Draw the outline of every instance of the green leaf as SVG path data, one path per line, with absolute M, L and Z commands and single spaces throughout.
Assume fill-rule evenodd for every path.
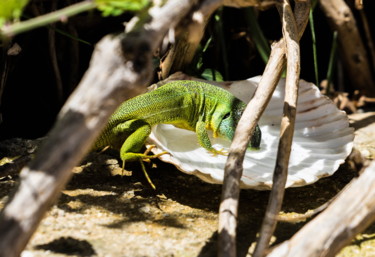
M 19 19 L 22 13 L 23 8 L 27 5 L 28 1 L 29 0 L 1 0 L 0 3 L 0 26 L 1 26 L 7 21 L 15 19 Z
M 122 14 L 127 11 L 133 11 L 133 12 L 142 10 L 144 8 L 148 5 L 150 4 L 150 0 L 95 0 L 97 7 L 102 13 L 103 16 L 117 16 Z
M 206 69 L 205 69 L 201 75 L 204 79 L 212 81 L 216 81 L 220 82 L 224 81 L 223 78 L 222 74 L 218 71 L 213 69 L 208 69 L 210 68 Z
M 246 14 L 246 20 L 248 24 L 250 36 L 253 39 L 258 52 L 265 64 L 267 64 L 270 55 L 271 49 L 269 44 L 259 24 L 257 16 L 254 8 L 253 7 L 249 7 L 249 8 L 244 9 Z

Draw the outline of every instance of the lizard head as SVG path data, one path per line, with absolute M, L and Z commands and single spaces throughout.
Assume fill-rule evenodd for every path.
M 234 136 L 235 130 L 240 119 L 247 105 L 238 99 L 234 99 L 230 106 L 231 108 L 223 111 L 218 119 L 220 123 L 216 132 L 220 136 L 224 137 L 230 140 L 232 140 Z M 258 125 L 257 125 L 254 132 L 252 137 L 249 143 L 249 147 L 252 148 L 258 149 L 260 145 L 261 139 L 261 132 Z

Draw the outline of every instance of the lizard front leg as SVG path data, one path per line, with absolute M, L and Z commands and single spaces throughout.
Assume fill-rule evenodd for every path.
M 141 153 L 140 152 L 146 140 L 150 134 L 151 132 L 151 126 L 147 123 L 144 122 L 142 125 L 138 124 L 138 126 L 125 140 L 122 145 L 120 149 L 120 158 L 121 158 L 123 162 L 130 161 L 135 161 L 139 159 L 139 158 L 144 159 L 146 158 L 146 155 Z
M 125 169 L 125 163 L 128 161 L 140 161 L 141 166 L 146 178 L 153 189 L 156 189 L 154 185 L 148 175 L 142 160 L 147 160 L 151 159 L 156 158 L 163 154 L 165 154 L 168 152 L 163 152 L 159 154 L 153 155 L 147 155 L 149 151 L 147 149 L 145 153 L 140 153 L 141 150 L 151 132 L 151 126 L 147 123 L 141 120 L 131 120 L 122 125 L 123 131 L 127 134 L 132 131 L 127 137 L 123 143 L 120 149 L 120 157 L 123 163 L 122 168 Z M 117 131 L 121 130 L 121 124 L 117 127 Z
M 215 155 L 219 154 L 223 155 L 227 155 L 227 152 L 220 150 L 215 149 L 212 145 L 209 137 L 207 131 L 206 127 L 206 123 L 202 121 L 198 121 L 196 124 L 196 132 L 198 139 L 199 144 L 204 148 Z
M 151 127 L 147 122 L 142 122 L 138 120 L 137 123 L 137 127 L 126 139 L 122 145 L 120 149 L 120 157 L 123 162 L 130 161 L 135 161 L 141 159 L 151 159 L 159 157 L 161 155 L 167 153 L 165 152 L 154 155 L 147 155 L 148 151 L 144 153 L 140 153 L 141 150 L 151 132 Z

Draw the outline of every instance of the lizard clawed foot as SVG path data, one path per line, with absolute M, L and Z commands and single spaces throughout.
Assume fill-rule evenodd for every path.
M 156 188 L 152 181 L 151 180 L 146 170 L 145 166 L 143 162 L 148 162 L 148 163 L 153 159 L 157 158 L 162 155 L 167 154 L 169 153 L 165 151 L 157 154 L 152 155 L 148 155 L 152 149 L 152 148 L 156 147 L 155 145 L 151 145 L 144 153 L 126 153 L 126 157 L 132 160 L 137 160 L 140 162 L 142 170 L 148 182 L 153 189 L 156 190 Z M 125 161 L 123 158 L 123 163 L 122 168 L 125 172 Z
M 160 157 L 162 155 L 167 154 L 170 152 L 164 151 L 163 152 L 156 154 L 152 155 L 148 155 L 151 151 L 152 149 L 156 147 L 156 145 L 150 145 L 149 148 L 147 148 L 143 154 L 144 156 L 143 161 L 148 162 L 150 162 L 151 159 L 154 159 Z
M 144 153 L 142 154 L 147 155 L 151 152 L 152 149 L 156 147 L 156 145 L 151 145 L 147 148 L 146 149 Z
M 148 155 L 153 148 L 157 146 L 153 145 L 150 145 L 150 147 L 143 153 L 144 157 L 140 159 L 139 159 L 142 169 L 143 172 L 148 182 L 153 189 L 156 190 L 156 186 L 153 183 L 147 172 L 144 164 L 143 161 L 148 162 L 152 161 L 150 160 L 156 158 L 157 158 L 162 155 L 167 154 L 169 153 L 166 151 L 156 154 L 152 155 Z
M 142 160 L 143 159 L 138 160 L 140 161 L 141 167 L 144 174 L 146 178 L 146 179 L 150 185 L 155 191 L 156 189 L 156 187 L 149 176 L 147 172 L 144 164 Z
M 223 149 L 225 148 L 222 148 L 219 150 L 212 148 L 214 149 L 210 150 L 210 155 L 211 153 L 213 157 L 217 157 L 215 156 L 220 155 L 228 156 L 229 152 L 226 150 Z
M 139 161 L 141 165 L 141 168 L 146 178 L 146 179 L 150 185 L 155 191 L 156 189 L 156 188 L 149 176 L 143 163 L 143 159 L 139 158 Z M 126 176 L 130 176 L 132 175 L 132 171 L 129 171 L 125 169 L 125 161 L 123 161 L 122 166 L 121 173 L 121 177 Z

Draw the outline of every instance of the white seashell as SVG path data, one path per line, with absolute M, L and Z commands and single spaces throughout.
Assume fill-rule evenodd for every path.
M 338 109 L 331 100 L 321 94 L 315 85 L 301 80 L 300 85 L 294 136 L 289 165 L 289 170 L 286 187 L 293 187 L 302 186 L 316 182 L 320 178 L 331 175 L 335 172 L 352 150 L 354 134 L 354 129 L 350 127 L 346 114 Z M 210 183 L 222 183 L 227 156 L 220 155 L 214 156 L 199 145 L 195 132 L 176 128 L 171 125 L 162 124 L 155 127 L 150 137 L 150 142 L 156 145 L 154 152 L 168 151 L 170 154 L 160 156 L 161 160 L 173 164 L 184 173 L 196 175 L 203 180 Z M 279 131 L 282 114 L 285 84 L 285 80 L 281 79 L 276 89 L 269 104 L 259 122 L 262 133 L 262 138 L 260 149 L 255 151 L 248 150 L 245 156 L 243 175 L 241 179 L 241 188 L 249 188 L 261 190 L 270 189 L 272 185 L 272 177 L 276 160 L 277 148 L 279 140 Z M 245 102 L 250 101 L 261 78 L 258 76 L 247 80 L 232 83 L 227 90 Z M 210 137 L 215 149 L 229 150 L 230 142 L 224 139 Z

